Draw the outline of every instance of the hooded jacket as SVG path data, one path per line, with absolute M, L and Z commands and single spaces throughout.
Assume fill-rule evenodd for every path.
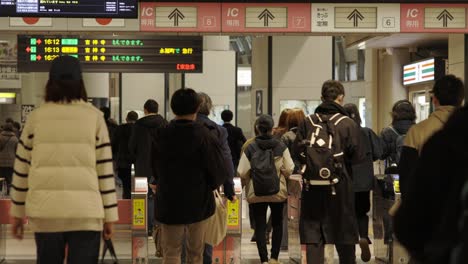
M 15 157 L 16 150 L 18 142 L 18 138 L 16 137 L 16 133 L 11 131 L 2 131 L 0 135 L 0 167 L 2 167 L 13 168 Z
M 335 185 L 336 195 L 332 195 L 330 186 L 308 186 L 308 189 L 304 188 L 302 194 L 300 225 L 300 238 L 302 244 L 322 243 L 331 244 L 356 244 L 358 241 L 358 232 L 357 221 L 355 215 L 352 165 L 360 163 L 364 158 L 364 154 L 359 127 L 352 119 L 344 117 L 335 128 L 335 132 L 334 137 L 341 146 L 336 146 L 343 151 L 345 167 L 339 182 Z M 307 118 L 299 127 L 293 150 L 295 158 L 302 164 L 307 164 L 301 153 L 306 153 L 306 146 L 303 141 L 310 138 L 315 129 L 310 123 L 309 119 Z M 323 102 L 316 110 L 316 114 L 329 117 L 338 113 L 347 116 L 346 110 L 340 105 L 334 102 Z
M 217 138 L 213 136 L 207 128 L 200 123 L 187 120 L 172 120 L 166 129 L 162 130 L 157 140 L 156 175 L 159 189 L 156 193 L 155 218 L 163 224 L 172 225 L 185 225 L 203 221 L 215 213 L 215 204 L 213 190 L 217 189 L 224 181 L 226 177 L 226 170 L 221 145 Z
M 250 203 L 279 202 L 284 202 L 287 198 L 288 192 L 287 194 L 286 180 L 292 173 L 294 168 L 294 164 L 288 149 L 283 143 L 271 136 L 260 136 L 255 138 L 255 141 L 247 147 L 246 151 L 242 154 L 238 169 L 238 173 L 245 184 L 247 200 Z M 280 190 L 277 194 L 268 196 L 256 196 L 254 190 L 253 182 L 250 175 L 251 169 L 250 161 L 253 154 L 256 150 L 255 145 L 263 150 L 272 149 L 275 159 L 276 170 L 280 179 Z
M 157 138 L 159 134 L 161 129 L 167 126 L 167 121 L 161 116 L 156 114 L 152 114 L 144 117 L 138 120 L 135 124 L 133 128 L 133 132 L 130 138 L 129 147 L 130 154 L 135 158 L 135 176 L 142 177 L 146 177 L 149 179 L 154 176 L 153 171 L 152 148 L 154 142 Z
M 404 146 L 403 146 L 399 165 L 400 181 L 400 187 L 403 195 L 405 195 L 407 186 L 408 179 L 411 175 L 416 163 L 426 141 L 436 132 L 443 128 L 443 127 L 456 108 L 453 106 L 439 106 L 429 117 L 429 118 L 411 127 L 405 138 Z

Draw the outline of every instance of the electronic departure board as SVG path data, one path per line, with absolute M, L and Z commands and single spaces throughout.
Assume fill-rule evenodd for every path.
M 82 36 L 74 35 L 65 36 L 57 35 L 18 35 L 18 72 L 48 72 L 52 61 L 57 57 L 63 55 L 73 56 L 81 60 L 83 72 L 143 72 L 166 73 L 201 73 L 203 58 L 203 37 L 167 37 L 157 36 L 153 37 L 145 36 L 114 36 L 86 35 Z
M 87 18 L 138 18 L 138 0 L 0 0 L 0 17 L 64 17 Z

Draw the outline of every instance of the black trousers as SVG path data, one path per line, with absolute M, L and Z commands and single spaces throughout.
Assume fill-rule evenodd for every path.
M 123 199 L 131 199 L 131 168 L 119 168 L 118 171 L 118 176 L 121 180 L 122 181 L 123 193 Z
M 12 179 L 13 173 L 14 171 L 12 167 L 0 167 L 0 178 L 5 178 L 7 185 L 6 185 L 7 187 L 6 194 L 9 194 L 11 185 L 12 183 Z
M 35 233 L 35 238 L 37 250 L 37 264 L 63 264 L 65 256 L 65 248 L 68 244 L 68 251 L 67 264 L 98 264 L 101 236 L 101 232 L 91 231 L 77 231 L 75 232 L 47 233 Z
M 255 221 L 255 230 L 256 242 L 259 255 L 262 262 L 268 262 L 267 244 L 265 235 L 267 227 L 267 223 L 266 218 L 268 206 L 271 210 L 272 228 L 272 239 L 271 258 L 278 260 L 283 233 L 283 210 L 284 202 L 281 203 L 257 203 L 251 204 L 251 207 Z
M 325 250 L 325 246 L 323 242 L 318 244 L 306 244 L 307 264 L 323 264 L 325 260 L 324 255 Z M 356 264 L 355 245 L 342 245 L 336 244 L 335 246 L 337 250 L 339 257 L 339 264 Z
M 368 235 L 369 223 L 369 219 L 367 214 L 370 210 L 370 193 L 369 191 L 367 192 L 356 192 L 355 195 L 355 209 L 358 225 L 360 238 L 366 239 L 370 242 Z

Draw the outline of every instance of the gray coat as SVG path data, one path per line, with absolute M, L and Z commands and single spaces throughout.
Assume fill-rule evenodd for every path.
M 13 132 L 7 131 L 3 131 L 0 135 L 0 167 L 2 167 L 13 168 L 15 157 L 16 150 L 18 142 L 18 138 L 17 138 L 15 133 Z

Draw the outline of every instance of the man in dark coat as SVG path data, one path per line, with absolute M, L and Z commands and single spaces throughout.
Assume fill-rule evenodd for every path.
M 237 168 L 240 160 L 241 154 L 241 149 L 243 145 L 246 141 L 246 139 L 241 128 L 234 126 L 231 122 L 233 119 L 233 112 L 229 110 L 225 110 L 221 113 L 221 117 L 224 123 L 223 126 L 227 131 L 228 135 L 228 142 L 231 153 L 233 163 L 235 168 Z
M 191 89 L 182 89 L 175 92 L 171 100 L 171 107 L 176 117 L 158 137 L 156 166 L 158 187 L 156 194 L 156 219 L 162 223 L 162 244 L 164 255 L 163 263 L 176 264 L 181 264 L 181 254 L 183 241 L 186 240 L 187 246 L 187 263 L 203 263 L 204 237 L 207 227 L 207 219 L 215 213 L 215 204 L 213 190 L 217 189 L 225 180 L 227 170 L 219 140 L 213 136 L 207 127 L 199 122 L 195 122 L 199 105 L 199 100 L 196 92 Z M 186 231 L 186 239 L 183 238 Z
M 126 124 L 123 124 L 117 127 L 115 131 L 113 140 L 112 141 L 112 147 L 114 158 L 116 164 L 118 175 L 122 182 L 123 188 L 123 199 L 131 199 L 131 169 L 132 165 L 135 161 L 129 150 L 129 142 L 132 132 L 134 124 L 138 119 L 138 114 L 134 111 L 130 111 L 127 115 L 126 120 Z
M 460 243 L 467 243 L 466 233 L 459 230 L 462 217 L 466 212 L 461 203 L 461 192 L 468 179 L 467 169 L 468 151 L 468 110 L 466 106 L 452 115 L 442 130 L 434 134 L 424 145 L 418 161 L 414 165 L 415 169 L 408 181 L 407 192 L 402 201 L 401 205 L 394 218 L 395 234 L 401 244 L 406 247 L 412 258 L 419 263 L 430 264 L 467 263 L 466 259 L 461 262 L 450 262 L 451 251 Z M 464 221 L 465 229 L 467 224 L 465 215 Z
M 356 123 L 347 116 L 347 112 L 342 106 L 345 93 L 344 88 L 340 82 L 330 80 L 325 82 L 322 87 L 322 103 L 316 110 L 316 114 L 322 119 L 332 119 L 335 124 L 334 128 L 333 144 L 339 144 L 333 147 L 343 151 L 344 159 L 344 165 L 339 176 L 339 182 L 334 185 L 337 194 L 332 193 L 330 186 L 317 186 L 305 181 L 302 196 L 300 226 L 300 235 L 301 243 L 307 246 L 307 264 L 324 264 L 324 244 L 335 244 L 338 252 L 341 264 L 356 264 L 355 245 L 358 241 L 358 229 L 355 214 L 353 184 L 351 171 L 352 165 L 360 162 L 364 157 L 360 140 L 360 130 Z M 302 164 L 307 164 L 303 155 L 307 155 L 307 147 L 304 141 L 310 139 L 312 134 L 316 132 L 316 127 L 311 124 L 309 117 L 300 125 L 297 135 L 294 148 L 295 156 Z M 303 178 L 311 178 L 312 168 L 306 168 Z M 331 116 L 338 116 L 336 122 Z
M 155 176 L 153 172 L 153 165 L 155 158 L 153 153 L 154 143 L 156 141 L 161 130 L 167 126 L 167 121 L 162 116 L 158 114 L 159 106 L 155 100 L 149 98 L 144 105 L 144 117 L 139 119 L 135 124 L 130 138 L 129 147 L 130 154 L 135 158 L 135 177 L 147 177 L 149 183 L 154 184 L 153 180 Z M 149 234 L 151 234 L 154 217 L 154 208 L 153 203 L 154 199 L 153 195 L 153 191 L 149 191 L 148 200 L 149 205 L 148 216 L 148 222 L 147 220 Z
M 223 160 L 226 170 L 222 173 L 226 180 L 223 184 L 224 193 L 227 198 L 232 201 L 236 198 L 234 190 L 234 182 L 233 180 L 235 172 L 232 159 L 231 153 L 228 142 L 228 134 L 225 128 L 220 126 L 213 121 L 209 119 L 209 115 L 213 107 L 211 98 L 207 94 L 203 93 L 198 93 L 200 101 L 200 105 L 197 117 L 197 121 L 205 126 L 212 134 L 218 141 L 221 147 Z M 212 264 L 212 258 L 213 246 L 206 244 L 205 248 L 203 264 Z

